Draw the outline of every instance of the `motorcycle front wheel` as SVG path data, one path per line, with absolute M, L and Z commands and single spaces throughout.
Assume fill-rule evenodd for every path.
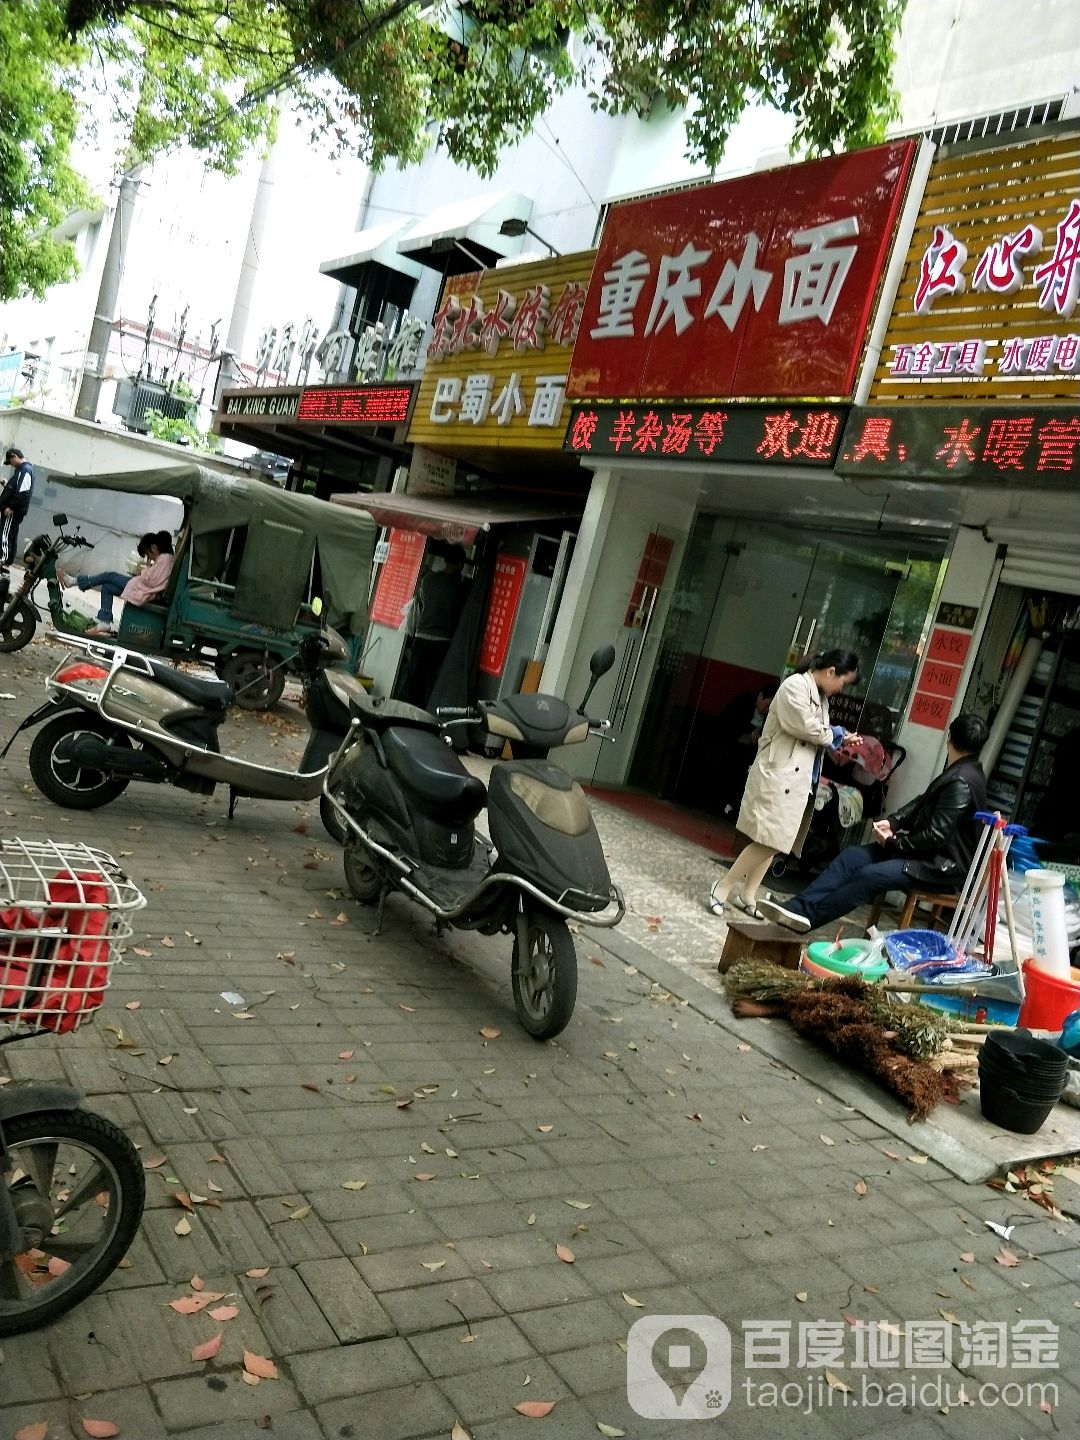
M 126 736 L 95 715 L 71 712 L 60 715 L 42 727 L 35 737 L 29 752 L 29 769 L 36 786 L 51 802 L 67 808 L 87 810 L 101 807 L 115 799 L 127 788 L 130 780 L 111 776 L 100 770 L 83 764 L 66 752 L 72 741 L 83 735 L 104 739 L 127 750 L 133 748 Z
M 0 615 L 0 653 L 10 653 L 25 647 L 31 640 L 36 632 L 37 616 L 34 608 L 27 599 L 21 599 L 7 604 Z
M 6 1180 L 26 1247 L 17 1255 L 0 1254 L 0 1337 L 20 1334 L 51 1322 L 96 1290 L 123 1258 L 137 1233 L 145 1200 L 145 1174 L 134 1145 L 122 1131 L 102 1117 L 79 1109 L 25 1114 L 4 1123 L 4 1137 L 13 1166 Z
M 528 1033 L 538 1040 L 546 1040 L 560 1033 L 568 1023 L 575 1007 L 577 987 L 577 961 L 573 939 L 565 921 L 549 912 L 534 910 L 526 915 L 527 952 L 523 954 L 519 934 L 515 934 L 512 962 L 512 990 L 519 1022 Z

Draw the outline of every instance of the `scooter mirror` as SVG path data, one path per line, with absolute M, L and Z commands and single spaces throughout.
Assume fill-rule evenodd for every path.
M 56 526 L 61 528 L 68 523 L 68 515 L 61 513 L 53 515 L 53 522 Z
M 597 679 L 609 671 L 615 663 L 615 647 L 610 644 L 599 648 L 593 653 L 590 659 L 590 671 L 593 677 Z

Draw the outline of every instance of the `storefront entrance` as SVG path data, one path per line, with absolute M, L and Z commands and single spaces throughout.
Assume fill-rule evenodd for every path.
M 944 541 L 865 534 L 820 533 L 703 513 L 695 521 L 674 587 L 652 674 L 639 674 L 648 691 L 636 736 L 617 734 L 616 746 L 603 747 L 596 778 L 614 762 L 623 746 L 632 746 L 626 777 L 630 787 L 717 814 L 730 797 L 730 747 L 748 726 L 753 696 L 766 681 L 776 683 L 807 654 L 837 647 L 853 649 L 862 659 L 861 680 L 838 712 L 841 721 L 891 742 L 917 665 L 920 641 L 943 568 Z

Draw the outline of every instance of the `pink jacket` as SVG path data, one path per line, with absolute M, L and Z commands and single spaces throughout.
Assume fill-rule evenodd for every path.
M 141 604 L 153 599 L 164 591 L 167 586 L 175 558 L 172 554 L 161 554 L 148 566 L 129 581 L 122 593 L 121 598 L 125 601 Z

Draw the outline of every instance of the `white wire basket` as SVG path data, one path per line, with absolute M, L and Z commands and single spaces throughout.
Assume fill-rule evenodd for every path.
M 111 971 L 132 931 L 131 916 L 146 903 L 143 895 L 109 854 L 85 845 L 51 841 L 31 842 L 14 839 L 0 841 L 0 1043 L 42 1032 L 67 1033 L 92 1019 L 110 982 Z

